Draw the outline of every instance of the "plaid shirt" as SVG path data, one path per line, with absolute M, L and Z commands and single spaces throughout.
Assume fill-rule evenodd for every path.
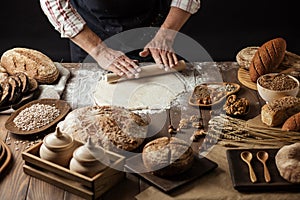
M 56 30 L 60 32 L 62 38 L 63 37 L 68 38 L 76 36 L 83 28 L 86 23 L 76 10 L 71 6 L 70 0 L 40 0 L 41 7 L 43 11 L 46 15 L 51 23 L 55 28 Z M 198 11 L 200 7 L 200 0 L 172 0 L 171 6 L 179 8 L 192 14 Z

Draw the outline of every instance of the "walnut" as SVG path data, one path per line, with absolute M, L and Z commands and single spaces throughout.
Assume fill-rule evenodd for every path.
M 182 118 L 179 123 L 179 128 L 182 129 L 187 129 L 189 125 L 189 120 L 184 118 Z
M 235 95 L 230 95 L 226 100 L 225 105 L 223 107 L 224 111 L 229 115 L 233 115 L 235 116 L 242 115 L 246 114 L 249 108 L 249 101 L 245 98 L 237 98 L 237 96 Z
M 190 139 L 191 140 L 195 142 L 197 142 L 201 137 L 205 135 L 205 131 L 202 129 L 198 130 L 195 130 L 193 134 Z

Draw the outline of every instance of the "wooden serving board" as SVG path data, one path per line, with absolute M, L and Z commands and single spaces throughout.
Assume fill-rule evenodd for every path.
M 219 104 L 220 103 L 228 96 L 237 92 L 240 90 L 240 85 L 236 83 L 226 82 L 208 82 L 210 83 L 205 83 L 195 86 L 195 87 L 189 99 L 189 104 L 193 106 L 208 107 Z M 220 88 L 224 89 L 224 88 L 228 83 L 236 88 L 232 91 L 226 92 L 226 94 L 223 94 L 222 97 L 221 97 L 215 101 L 214 101 L 211 103 L 206 104 L 197 102 L 198 99 L 196 95 L 195 94 L 198 88 L 201 87 L 208 88 L 209 90 L 213 89 L 214 90 L 219 90 L 216 88 Z
M 2 141 L 0 141 L 1 148 L 1 152 L 0 167 L 0 174 L 2 177 L 2 173 L 6 170 L 10 163 L 12 159 L 12 155 L 10 150 L 8 146 Z
M 71 108 L 69 104 L 66 101 L 54 99 L 40 99 L 29 102 L 18 109 L 13 113 L 11 115 L 7 120 L 5 124 L 5 128 L 11 132 L 15 134 L 23 135 L 27 135 L 34 134 L 44 131 L 57 123 L 67 115 Z M 37 103 L 42 104 L 53 106 L 55 106 L 60 112 L 59 116 L 53 121 L 46 125 L 42 127 L 35 129 L 27 131 L 26 130 L 22 130 L 15 126 L 15 124 L 13 121 L 16 116 L 23 110 Z
M 206 158 L 199 158 L 195 157 L 195 160 L 193 166 L 187 171 L 174 177 L 170 178 L 165 178 L 154 175 L 153 174 L 149 172 L 143 173 L 138 173 L 143 171 L 147 171 L 147 170 L 144 165 L 142 159 L 141 154 L 134 156 L 126 160 L 125 169 L 126 169 L 130 172 L 136 173 L 139 176 L 143 178 L 160 189 L 165 192 L 169 192 L 200 177 L 203 176 L 216 168 L 217 168 L 218 165 L 214 162 Z
M 293 184 L 283 179 L 280 175 L 275 162 L 275 156 L 279 149 L 263 149 L 265 151 L 269 153 L 269 158 L 266 163 L 270 173 L 271 179 L 269 183 L 265 182 L 264 176 L 264 172 L 262 163 L 256 158 L 256 153 L 262 149 L 230 149 L 226 151 L 228 163 L 232 181 L 233 187 L 237 190 L 243 192 L 263 192 L 272 191 L 276 192 L 285 191 L 300 191 L 300 184 Z M 249 174 L 249 170 L 247 164 L 242 160 L 240 156 L 241 152 L 246 150 L 249 151 L 253 154 L 253 158 L 251 162 L 253 168 L 257 178 L 257 182 L 253 183 L 250 181 Z
M 252 82 L 250 78 L 249 71 L 243 68 L 239 68 L 238 71 L 238 80 L 245 86 L 251 89 L 256 90 L 257 90 L 257 86 L 256 83 Z

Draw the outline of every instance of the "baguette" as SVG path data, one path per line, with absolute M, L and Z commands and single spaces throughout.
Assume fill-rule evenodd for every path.
M 14 48 L 4 52 L 1 58 L 1 66 L 5 68 L 8 74 L 13 75 L 16 73 L 21 72 L 25 73 L 28 77 L 36 79 L 40 83 L 50 84 L 56 81 L 59 76 L 59 72 L 53 61 L 48 57 L 42 53 L 36 50 L 24 48 Z
M 300 112 L 300 98 L 290 96 L 286 96 L 281 98 L 280 98 L 273 101 L 269 103 L 264 105 L 261 110 L 261 119 L 263 123 L 267 125 L 272 127 L 281 125 L 282 124 L 291 116 L 299 112 Z
M 300 112 L 297 113 L 288 118 L 284 123 L 282 127 L 282 130 L 285 131 L 300 131 Z
M 265 43 L 260 47 L 258 49 L 254 55 L 254 56 L 249 67 L 250 80 L 256 83 L 257 80 L 260 76 L 265 74 L 271 72 L 278 67 L 283 60 L 285 55 L 286 47 L 286 42 L 284 39 L 280 38 L 276 38 Z

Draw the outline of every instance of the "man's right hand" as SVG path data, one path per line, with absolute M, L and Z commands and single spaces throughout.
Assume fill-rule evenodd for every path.
M 137 76 L 140 71 L 140 69 L 138 65 L 132 60 L 126 56 L 123 52 L 114 50 L 103 45 L 96 50 L 97 52 L 95 58 L 99 65 L 104 69 L 111 71 L 120 76 L 126 75 L 129 79 L 130 78 Z

